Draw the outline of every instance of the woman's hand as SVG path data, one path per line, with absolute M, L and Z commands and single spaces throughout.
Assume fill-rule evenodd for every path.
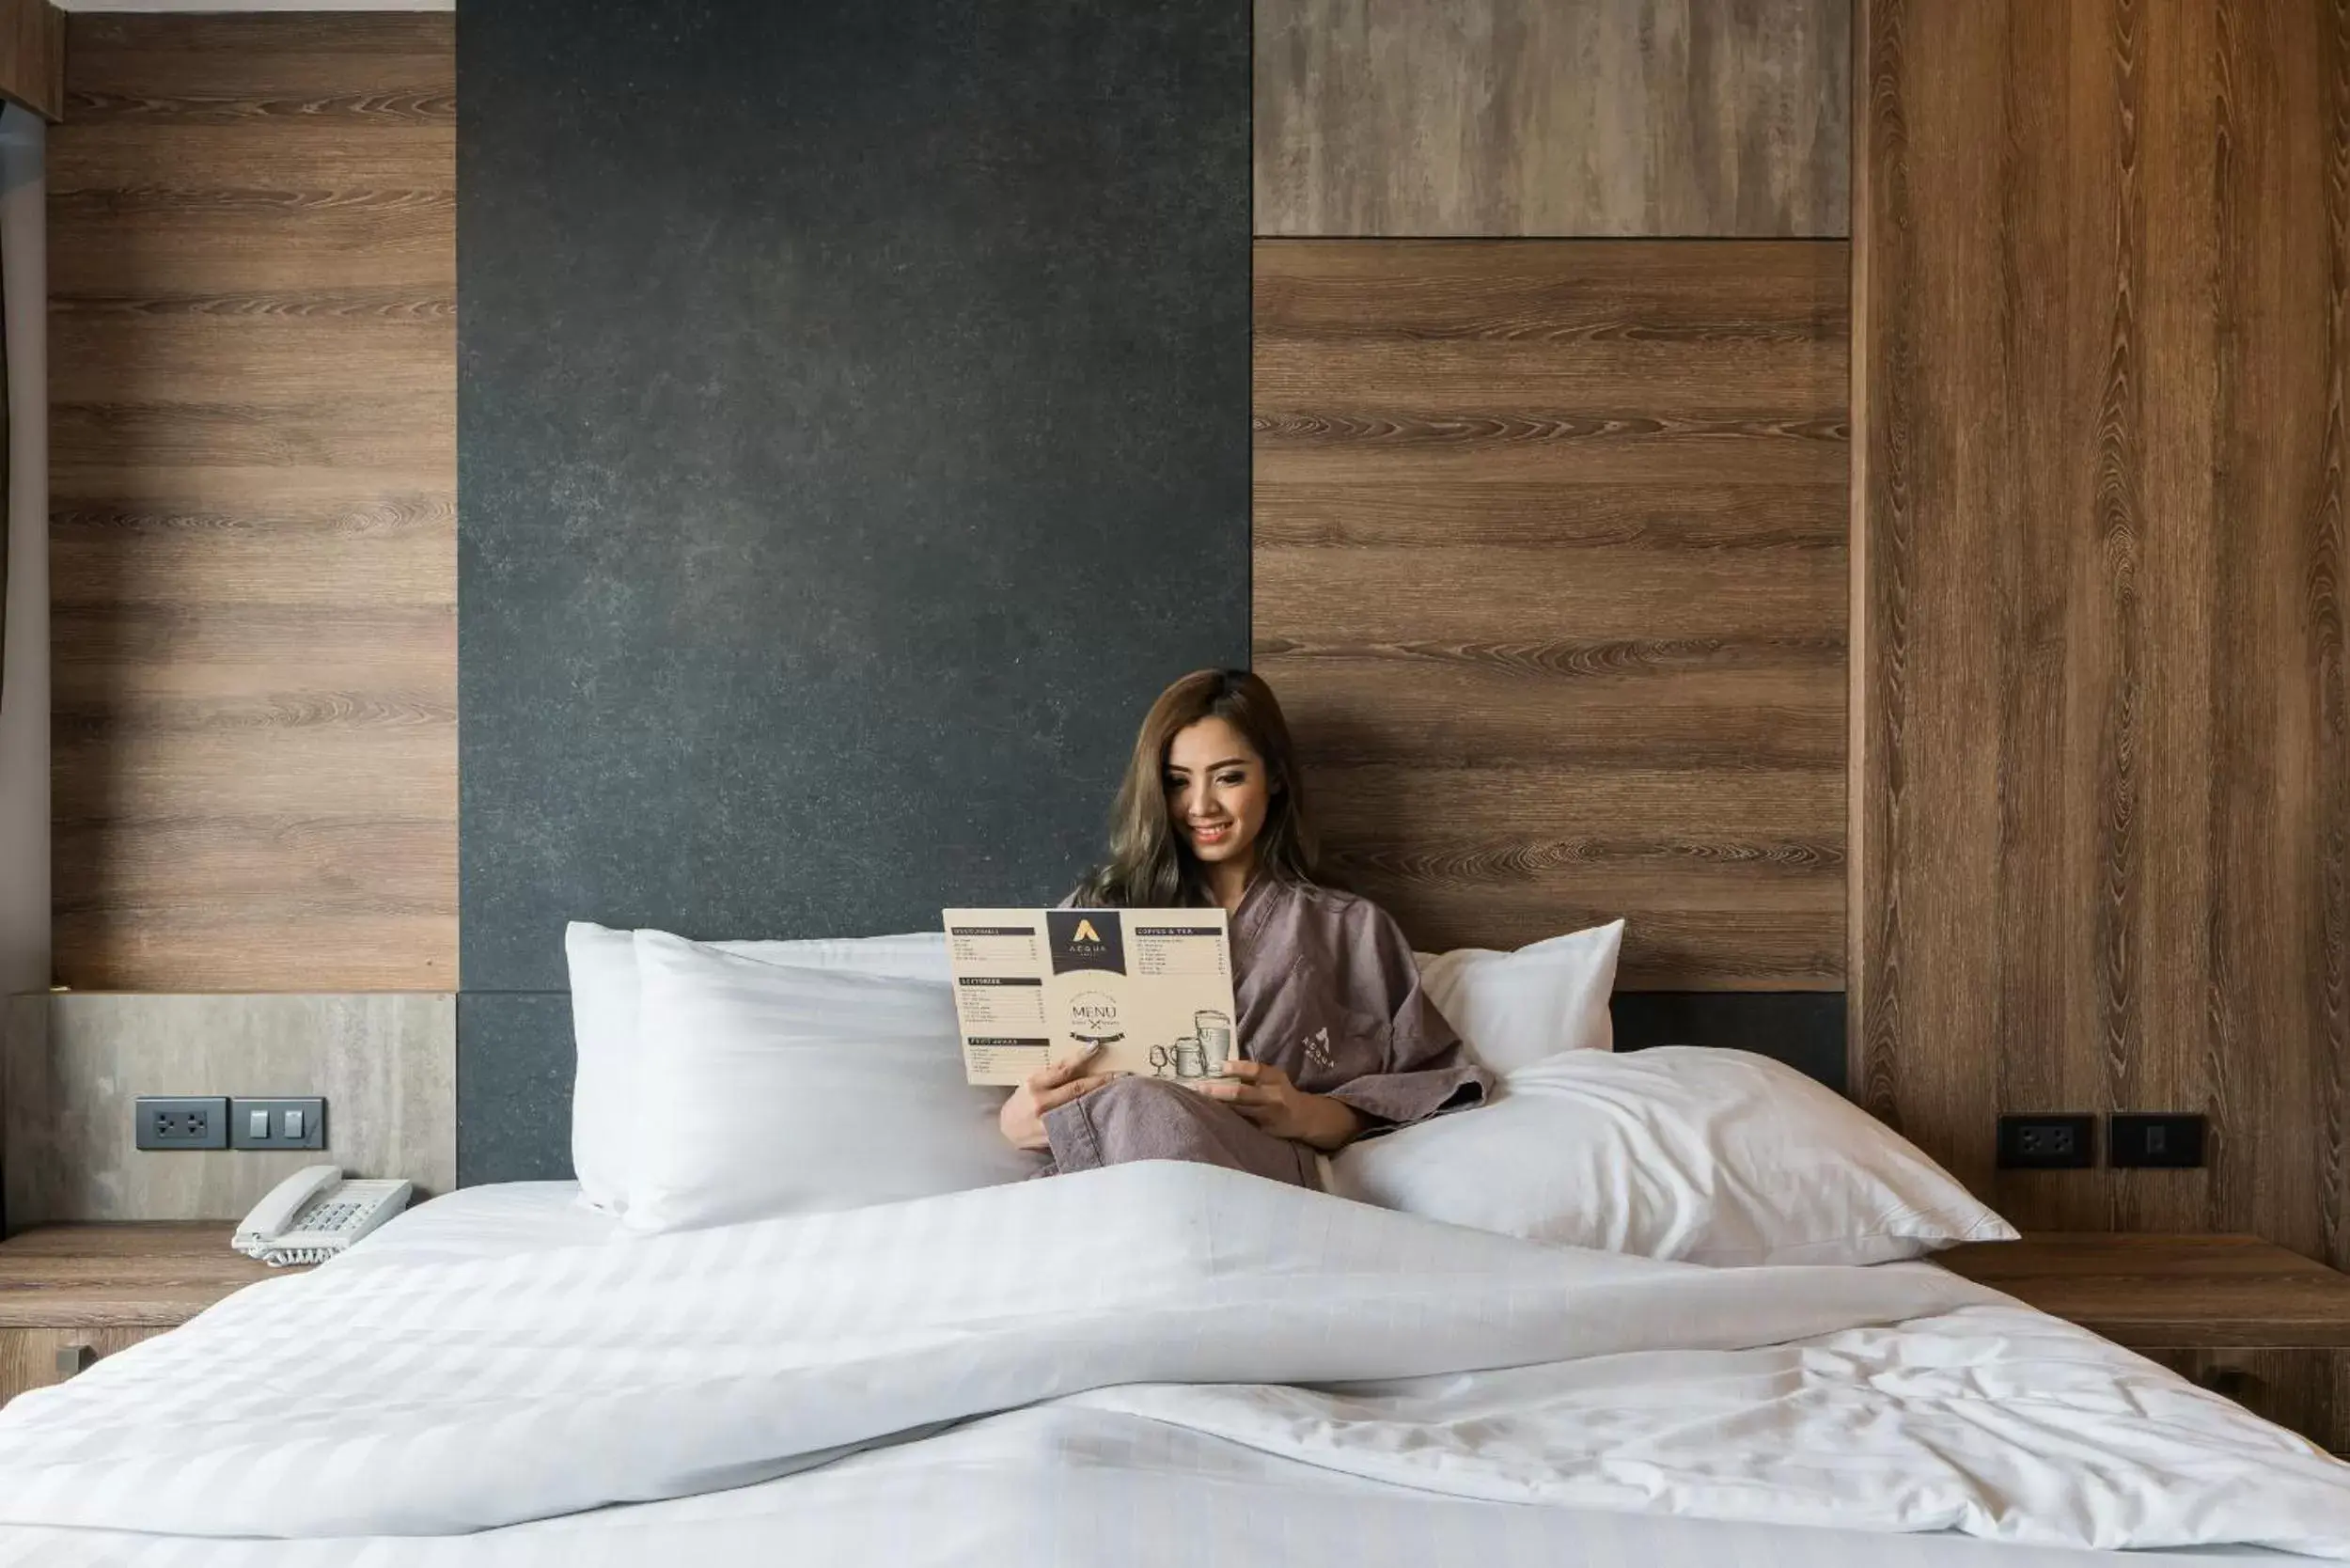
M 1360 1116 L 1342 1101 L 1299 1090 L 1277 1066 L 1237 1058 L 1227 1063 L 1225 1079 L 1206 1081 L 1199 1086 L 1199 1092 L 1229 1105 L 1264 1131 L 1328 1152 L 1342 1147 L 1363 1129 Z
M 1082 1053 L 1034 1072 L 1008 1099 L 999 1111 L 999 1129 L 1017 1149 L 1042 1152 L 1049 1149 L 1049 1139 L 1042 1121 L 1045 1113 L 1107 1083 L 1114 1074 L 1081 1075 L 1081 1069 L 1102 1049 L 1098 1044 Z

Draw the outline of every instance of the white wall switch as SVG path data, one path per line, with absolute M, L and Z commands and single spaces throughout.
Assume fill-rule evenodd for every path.
M 238 1098 L 232 1100 L 229 1121 L 232 1147 L 243 1150 L 317 1150 L 324 1148 L 325 1101 L 317 1097 Z

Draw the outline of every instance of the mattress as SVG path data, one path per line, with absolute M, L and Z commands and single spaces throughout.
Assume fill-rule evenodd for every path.
M 1859 1518 L 1919 1478 L 1872 1470 L 1905 1449 L 1872 1440 L 1885 1420 L 1965 1418 L 1912 1435 L 1959 1461 L 1936 1484 L 2013 1536 L 2068 1520 L 2125 1535 L 2190 1527 L 2232 1506 L 2210 1466 L 2247 1433 L 2199 1392 L 2103 1343 L 1926 1266 L 1721 1272 L 1510 1243 L 1193 1167 L 1135 1168 L 877 1210 L 666 1237 L 627 1237 L 557 1182 L 474 1187 L 415 1207 L 314 1275 L 274 1280 L 0 1419 L 1 1563 L 478 1564 L 646 1562 L 1036 1563 L 1386 1568 L 1432 1563 L 1945 1565 L 2076 1565 L 2107 1555 L 2033 1541 L 1796 1523 L 1780 1488 L 1808 1446 L 1831 1483 L 1814 1505 Z M 2019 1432 L 2037 1455 L 2020 1470 L 1964 1422 L 2030 1421 L 2029 1399 L 1904 1400 L 1963 1362 L 2013 1367 L 2018 1356 L 2085 1391 L 2084 1416 Z M 2280 1434 L 2268 1452 L 2310 1484 L 2275 1498 L 2322 1534 L 2331 1478 Z M 2169 1466 L 2187 1496 L 2173 1517 L 2160 1490 L 2067 1497 L 2134 1463 Z M 896 1401 L 889 1418 L 777 1435 L 807 1415 Z M 2132 1554 L 2136 1561 L 2273 1560 L 2277 1554 L 2234 1546 Z M 797 1326 L 820 1321 L 851 1353 L 786 1344 Z M 1552 1362 L 1529 1354 L 1564 1326 L 1586 1356 Z M 510 1513 L 478 1529 L 451 1525 L 474 1501 Z M 1458 1347 L 1484 1371 L 1426 1375 Z M 1297 1370 L 1300 1388 L 1248 1376 L 1276 1364 Z M 1607 1507 L 1571 1500 L 1599 1479 Z M 2108 1384 L 2131 1408 L 2095 1410 Z

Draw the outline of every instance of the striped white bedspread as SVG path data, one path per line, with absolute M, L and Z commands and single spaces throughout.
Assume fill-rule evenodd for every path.
M 188 1325 L 0 1414 L 0 1562 L 480 1563 L 645 1561 L 1276 1563 L 1613 1561 L 1662 1538 L 1642 1515 L 1767 1525 L 1775 1557 L 1825 1562 L 1810 1529 L 1959 1532 L 2047 1548 L 2248 1544 L 2350 1557 L 2350 1469 L 2151 1364 L 1928 1265 L 1724 1271 L 1526 1245 L 1197 1166 L 1138 1165 L 863 1211 L 680 1235 L 437 1261 L 368 1251 L 242 1293 Z M 1927 1543 L 1828 1535 L 1874 1546 L 1861 1560 L 1956 1560 Z

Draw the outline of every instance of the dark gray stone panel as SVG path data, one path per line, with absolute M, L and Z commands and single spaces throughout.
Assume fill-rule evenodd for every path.
M 570 1152 L 570 1111 L 574 1064 L 571 1003 L 569 993 L 459 993 L 458 1120 L 457 1178 L 460 1185 L 508 1181 L 569 1179 L 573 1174 Z
M 505 0 L 466 11 L 461 36 L 461 636 L 464 983 L 488 990 L 561 987 L 555 927 L 572 914 L 721 935 L 870 932 L 929 924 L 941 902 L 1056 893 L 1099 841 L 1106 797 L 1142 703 L 1185 668 L 1246 660 L 1248 584 L 1248 94 L 1246 7 L 1193 0 L 825 3 Z
M 927 928 L 942 903 L 1056 897 L 1100 845 L 1107 801 L 1142 706 L 1169 678 L 1200 665 L 1246 663 L 1248 643 L 1249 243 L 1248 8 L 1230 0 L 496 0 L 460 21 L 460 600 L 462 962 L 470 991 L 560 990 L 560 924 L 574 916 L 720 938 Z M 554 1060 L 481 1062 L 481 1052 L 552 1052 L 552 1035 L 460 1036 L 472 1084 L 552 1081 Z M 543 1165 L 552 1142 L 509 1156 Z M 465 1092 L 460 1119 L 491 1114 Z
M 1618 1050 L 1635 1050 L 1661 1044 L 1686 1044 L 1747 1050 L 1785 1062 L 1841 1093 L 1846 1092 L 1846 995 L 1841 992 L 1733 993 L 1730 992 L 1619 992 L 1610 1002 Z

